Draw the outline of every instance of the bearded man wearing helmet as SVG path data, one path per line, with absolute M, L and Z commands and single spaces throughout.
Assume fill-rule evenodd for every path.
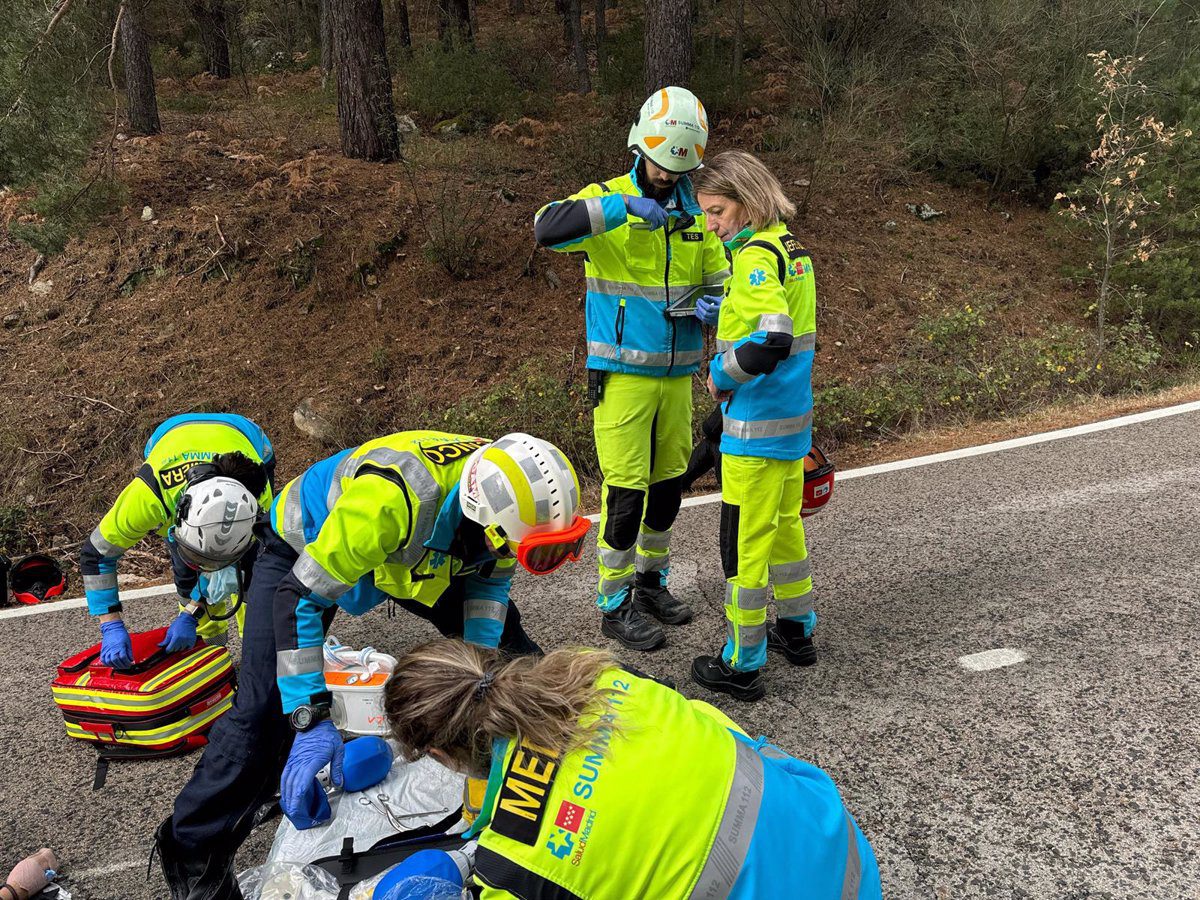
M 702 324 L 715 325 L 728 263 L 721 241 L 707 230 L 687 173 L 700 168 L 708 138 L 707 114 L 697 98 L 682 87 L 666 87 L 645 100 L 627 140 L 636 162 L 627 174 L 589 186 L 563 200 L 549 203 L 534 218 L 537 243 L 559 252 L 583 254 L 586 279 L 587 362 L 597 455 L 604 480 L 598 546 L 599 577 L 597 603 L 603 614 L 601 632 L 632 649 L 649 650 L 665 643 L 664 631 L 647 616 L 671 625 L 689 622 L 693 611 L 667 590 L 670 535 L 681 502 L 683 477 L 691 451 L 692 378 L 703 358 Z
M 254 557 L 253 526 L 260 509 L 270 507 L 275 460 L 273 448 L 263 429 L 246 417 L 231 414 L 193 413 L 171 417 L 156 428 L 145 445 L 142 466 L 80 548 L 80 566 L 89 613 L 99 619 L 102 638 L 101 663 L 120 668 L 133 664 L 130 636 L 123 621 L 116 570 L 121 556 L 148 534 L 157 533 L 166 540 L 180 608 L 161 645 L 170 653 L 192 647 L 199 635 L 210 643 L 225 643 L 228 624 L 227 604 L 238 583 L 248 581 Z
M 522 433 L 509 434 L 494 441 L 434 431 L 407 431 L 373 440 L 320 461 L 282 488 L 258 534 L 261 547 L 250 592 L 238 690 L 231 710 L 214 725 L 202 759 L 154 837 L 173 900 L 236 897 L 233 856 L 254 825 L 254 813 L 280 789 L 282 810 L 301 828 L 322 822 L 314 775 L 329 763 L 335 785 L 341 781 L 342 738 L 331 719 L 331 697 L 324 681 L 322 643 L 337 610 L 360 615 L 388 600 L 430 621 L 441 633 L 512 654 L 538 653 L 508 595 L 517 564 L 536 574 L 546 574 L 579 555 L 590 522 L 578 515 L 580 489 L 572 464 L 554 445 Z

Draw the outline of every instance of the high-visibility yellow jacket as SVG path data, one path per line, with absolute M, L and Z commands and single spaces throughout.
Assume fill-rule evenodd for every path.
M 790 757 L 761 739 L 753 741 L 717 709 L 651 681 L 616 668 L 601 674 L 596 686 L 611 691 L 611 706 L 597 718 L 600 727 L 590 745 L 563 755 L 524 742 L 496 741 L 486 796 L 471 833 L 478 836 L 477 873 L 485 898 L 536 897 L 570 900 L 803 897 L 807 900 L 880 899 L 879 872 L 869 843 L 846 810 L 834 783 L 821 769 Z

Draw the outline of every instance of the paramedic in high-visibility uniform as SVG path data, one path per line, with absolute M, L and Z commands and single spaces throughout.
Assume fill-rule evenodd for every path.
M 410 759 L 426 754 L 457 771 L 489 782 L 482 810 L 467 837 L 478 837 L 475 877 L 483 886 L 482 898 L 575 898 L 581 900 L 802 897 L 806 900 L 880 900 L 880 874 L 871 848 L 827 774 L 760 739 L 755 740 L 717 709 L 619 667 L 609 653 L 585 650 L 557 650 L 542 658 L 507 659 L 494 652 L 443 638 L 420 646 L 402 658 L 384 690 L 390 731 Z
M 170 653 L 193 646 L 198 635 L 210 643 L 225 644 L 229 620 L 211 618 L 209 613 L 225 616 L 240 573 L 243 583 L 248 579 L 255 553 L 252 530 L 258 511 L 270 508 L 275 461 L 273 448 L 263 429 L 246 417 L 230 414 L 196 413 L 173 416 L 154 429 L 143 450 L 144 463 L 80 548 L 80 566 L 89 613 L 99 619 L 102 637 L 101 662 L 118 668 L 132 664 L 132 645 L 124 622 L 117 583 L 117 567 L 121 556 L 151 532 L 166 539 L 180 608 L 163 642 Z
M 728 264 L 719 239 L 707 232 L 687 174 L 700 166 L 708 136 L 707 116 L 697 97 L 683 88 L 667 87 L 645 101 L 628 137 L 636 161 L 630 172 L 544 206 L 535 217 L 537 243 L 556 251 L 583 254 L 586 281 L 587 362 L 598 461 L 604 479 L 598 545 L 599 580 L 597 603 L 603 613 L 602 632 L 632 649 L 649 650 L 665 642 L 664 630 L 647 616 L 672 625 L 690 621 L 693 611 L 666 589 L 671 530 L 680 506 L 683 476 L 691 450 L 692 376 L 702 363 L 702 321 L 713 325 Z
M 524 434 L 509 434 L 495 441 L 434 431 L 410 431 L 379 438 L 326 458 L 283 487 L 258 535 L 262 547 L 251 586 L 238 689 L 232 710 L 216 722 L 201 761 L 155 836 L 172 898 L 219 896 L 233 881 L 233 855 L 253 826 L 255 811 L 280 789 L 282 810 L 301 828 L 319 823 L 314 776 L 331 762 L 338 783 L 344 744 L 330 717 L 331 697 L 323 676 L 323 641 L 336 611 L 360 615 L 388 600 L 430 621 L 441 632 L 518 655 L 540 652 L 522 628 L 519 613 L 508 597 L 516 565 L 542 575 L 579 556 L 590 522 L 578 515 L 579 485 L 572 465 L 555 446 Z
M 813 401 L 811 380 L 815 346 L 816 298 L 811 258 L 783 223 L 795 210 L 776 179 L 759 159 L 740 150 L 717 154 L 695 178 L 697 197 L 707 216 L 707 227 L 719 235 L 734 256 L 717 327 L 717 353 L 709 367 L 709 388 L 714 399 L 723 400 L 722 465 L 721 557 L 726 583 L 727 640 L 719 656 L 700 656 L 693 662 L 692 679 L 705 687 L 744 700 L 757 700 L 766 692 L 760 670 L 765 663 L 769 643 L 796 665 L 815 664 L 813 586 L 801 513 L 804 491 L 804 459 L 811 449 Z M 768 628 L 766 607 L 773 587 L 777 610 L 777 621 Z

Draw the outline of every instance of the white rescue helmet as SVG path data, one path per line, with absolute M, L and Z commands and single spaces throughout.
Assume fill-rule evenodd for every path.
M 580 488 L 574 468 L 561 451 L 551 443 L 523 433 L 511 433 L 473 451 L 461 474 L 459 496 L 461 510 L 466 518 L 483 526 L 492 547 L 503 555 L 515 555 L 522 565 L 535 574 L 547 574 L 569 558 L 578 559 L 584 537 L 591 523 L 578 515 Z
M 651 161 L 664 170 L 677 174 L 684 174 L 701 167 L 709 133 L 707 115 L 702 104 L 692 92 L 684 88 L 669 86 L 656 92 L 644 102 L 629 133 L 628 147 Z
M 203 571 L 217 571 L 237 561 L 250 546 L 254 538 L 253 529 L 259 510 L 259 504 L 248 488 L 236 479 L 212 474 L 212 467 L 201 463 L 187 472 L 188 486 L 178 500 L 172 536 L 180 554 L 186 562 Z

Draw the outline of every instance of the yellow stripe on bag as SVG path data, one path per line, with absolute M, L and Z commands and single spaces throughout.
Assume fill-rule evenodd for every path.
M 232 668 L 231 660 L 224 648 L 213 648 L 218 652 L 212 660 L 165 693 L 155 696 L 143 696 L 134 693 L 93 689 L 89 690 L 80 686 L 52 686 L 52 694 L 57 703 L 74 707 L 89 706 L 102 710 L 149 712 L 169 706 L 204 684 Z
M 114 728 L 114 739 L 108 739 L 104 736 L 84 729 L 77 723 L 65 722 L 68 735 L 72 737 L 106 743 L 120 743 L 130 745 L 157 745 L 182 738 L 202 729 L 231 708 L 233 700 L 232 693 L 200 716 L 155 729 L 139 730 L 126 730 Z

